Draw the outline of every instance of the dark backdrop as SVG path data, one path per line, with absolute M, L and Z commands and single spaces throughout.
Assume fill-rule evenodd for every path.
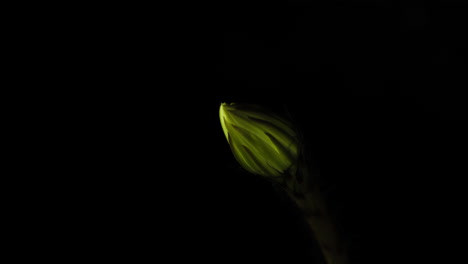
M 82 208 L 87 214 L 85 231 L 90 233 L 88 240 L 104 256 L 130 260 L 166 257 L 177 260 L 222 263 L 229 261 L 267 261 L 278 260 L 289 263 L 313 262 L 317 257 L 317 248 L 299 214 L 286 198 L 266 181 L 246 173 L 234 161 L 219 124 L 218 111 L 221 102 L 246 102 L 263 104 L 283 113 L 287 110 L 304 133 L 327 190 L 327 197 L 351 247 L 354 262 L 395 263 L 431 257 L 444 262 L 462 246 L 454 240 L 458 233 L 463 239 L 464 184 L 466 155 L 465 130 L 467 106 L 463 90 L 467 88 L 464 31 L 467 10 L 462 1 L 381 1 L 276 1 L 263 4 L 233 1 L 168 8 L 155 6 L 102 6 L 77 43 L 76 55 L 82 63 L 74 81 L 86 103 L 81 102 L 77 112 L 87 117 L 80 120 L 78 147 L 87 151 L 80 158 L 80 168 L 87 168 L 81 181 L 88 194 L 83 196 L 88 205 Z

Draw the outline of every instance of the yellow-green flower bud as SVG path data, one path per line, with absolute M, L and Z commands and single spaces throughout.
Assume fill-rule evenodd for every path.
M 298 155 L 298 140 L 296 132 L 291 123 L 270 111 L 257 105 L 226 103 L 222 103 L 220 107 L 220 119 L 223 131 L 234 155 L 243 168 L 252 173 L 267 177 L 280 177 L 286 174 L 295 174 L 297 169 Z

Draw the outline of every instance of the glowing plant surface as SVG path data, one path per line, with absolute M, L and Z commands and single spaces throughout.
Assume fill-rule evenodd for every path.
M 311 175 L 302 155 L 301 145 L 296 131 L 290 122 L 282 118 L 265 108 L 255 105 L 222 103 L 219 110 L 220 122 L 225 135 L 234 156 L 241 166 L 251 173 L 271 179 L 280 184 L 286 192 L 302 211 L 314 234 L 321 248 L 327 264 L 348 264 L 346 249 L 343 245 L 329 214 L 326 203 L 317 184 L 310 185 Z M 302 161 L 299 163 L 300 157 Z
M 292 175 L 296 173 L 298 157 L 298 142 L 296 133 L 291 123 L 286 120 L 259 106 L 253 105 L 232 104 L 223 103 L 220 107 L 219 115 L 223 131 L 234 155 L 237 161 L 249 172 L 263 176 L 276 178 L 282 176 L 286 173 Z

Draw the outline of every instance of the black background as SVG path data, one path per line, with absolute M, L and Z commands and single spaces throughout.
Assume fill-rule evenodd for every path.
M 73 117 L 80 122 L 70 128 L 79 137 L 72 137 L 77 150 L 73 171 L 77 171 L 76 186 L 80 186 L 77 205 L 84 213 L 79 216 L 81 236 L 86 238 L 85 249 L 116 259 L 158 259 L 164 256 L 174 260 L 205 261 L 219 263 L 231 261 L 281 261 L 291 263 L 313 262 L 319 253 L 299 214 L 286 198 L 267 182 L 244 172 L 237 164 L 232 156 L 219 124 L 218 111 L 221 102 L 242 102 L 263 104 L 285 114 L 286 109 L 304 133 L 325 187 L 332 211 L 339 220 L 352 250 L 353 262 L 391 263 L 430 258 L 447 261 L 462 246 L 453 239 L 463 236 L 465 186 L 466 134 L 467 105 L 463 90 L 467 88 L 464 32 L 467 8 L 459 1 L 297 1 L 260 3 L 227 1 L 221 3 L 173 7 L 112 5 L 86 8 L 71 25 L 64 26 L 61 48 L 65 55 L 58 61 L 77 61 L 72 70 L 60 69 L 63 82 L 76 88 L 68 101 L 79 101 Z

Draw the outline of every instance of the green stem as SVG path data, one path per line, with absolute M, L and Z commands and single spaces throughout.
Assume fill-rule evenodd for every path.
M 330 215 L 325 201 L 317 185 L 311 187 L 305 182 L 297 183 L 297 179 L 293 179 L 296 191 L 292 192 L 290 188 L 286 188 L 288 194 L 296 203 L 303 212 L 310 227 L 320 247 L 327 264 L 349 264 L 346 249 L 343 244 L 338 233 L 335 222 Z

